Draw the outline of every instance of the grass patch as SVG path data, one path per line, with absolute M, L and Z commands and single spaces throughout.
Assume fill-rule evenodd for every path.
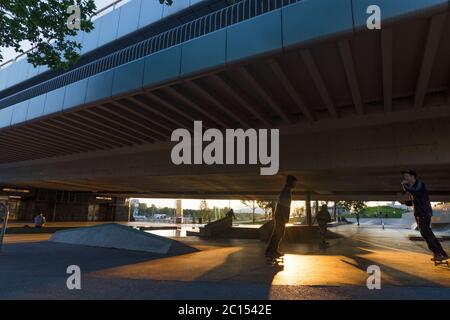
M 361 210 L 360 215 L 361 218 L 378 218 L 381 211 L 383 218 L 401 218 L 403 214 L 403 213 L 407 212 L 407 210 L 399 208 L 394 208 L 387 206 L 380 206 L 376 207 L 368 207 Z M 353 214 L 347 214 L 342 216 L 346 217 L 355 217 L 355 215 Z

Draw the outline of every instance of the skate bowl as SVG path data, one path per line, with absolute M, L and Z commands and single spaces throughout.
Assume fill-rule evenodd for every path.
M 119 249 L 148 252 L 167 255 L 172 255 L 183 254 L 198 251 L 198 250 L 175 240 L 138 230 L 125 226 L 112 223 L 93 226 L 78 228 L 67 230 L 57 231 L 49 240 L 50 242 L 88 246 Z

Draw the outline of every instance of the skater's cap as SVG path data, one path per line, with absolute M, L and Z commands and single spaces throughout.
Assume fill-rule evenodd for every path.
M 417 173 L 413 170 L 409 169 L 407 170 L 401 171 L 402 176 L 404 174 L 409 174 L 415 177 L 417 177 Z

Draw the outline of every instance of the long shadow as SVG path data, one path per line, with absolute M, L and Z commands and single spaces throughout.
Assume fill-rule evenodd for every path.
M 350 260 L 355 261 L 355 264 L 344 259 L 340 259 L 340 261 L 360 270 L 366 272 L 368 267 L 372 265 L 376 265 L 380 267 L 382 274 L 386 274 L 394 281 L 401 283 L 406 283 L 406 286 L 446 287 L 446 286 L 426 279 L 420 276 L 420 274 L 413 274 L 387 265 L 367 258 L 367 255 L 373 254 L 373 249 L 377 247 L 377 244 L 368 243 L 348 237 L 335 240 L 332 240 L 331 246 L 324 250 L 319 249 L 319 245 L 312 242 L 308 243 L 303 243 L 303 248 L 299 249 L 295 244 L 284 244 L 284 252 L 291 254 L 324 255 L 329 256 L 342 256 Z M 379 248 L 385 249 L 386 247 L 380 244 Z M 411 261 L 411 265 L 415 262 Z M 360 285 L 366 285 L 364 283 Z M 415 283 L 412 285 L 409 283 Z
M 224 262 L 198 277 L 194 280 L 200 282 L 219 283 L 224 284 L 228 287 L 238 289 L 235 296 L 230 298 L 239 299 L 269 299 L 273 280 L 278 273 L 284 270 L 283 264 L 273 265 L 266 263 L 264 255 L 264 247 L 260 246 L 254 246 L 248 247 L 244 246 L 238 251 L 229 254 Z
M 62 269 L 64 273 L 68 265 L 79 265 L 84 272 L 91 272 L 113 267 L 141 262 L 171 256 L 160 254 L 117 249 L 104 248 L 76 245 L 56 243 L 42 241 L 40 242 L 32 242 L 10 243 L 4 244 L 0 257 L 0 272 L 4 275 L 10 272 L 13 274 L 22 273 L 26 275 L 30 275 L 37 274 L 42 271 L 48 274 L 54 273 L 59 275 Z

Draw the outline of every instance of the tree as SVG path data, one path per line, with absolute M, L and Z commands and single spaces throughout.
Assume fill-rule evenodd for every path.
M 352 200 L 350 201 L 340 201 L 336 203 L 337 207 L 340 207 L 345 209 L 350 212 L 352 211 L 356 213 L 361 211 L 362 210 L 367 207 L 366 203 L 362 201 L 358 201 Z
M 0 0 L 0 44 L 4 47 L 11 47 L 18 53 L 24 53 L 22 46 L 24 41 L 29 41 L 34 49 L 27 53 L 28 62 L 35 66 L 46 65 L 51 69 L 67 68 L 79 59 L 78 52 L 82 45 L 71 38 L 81 31 L 89 32 L 94 28 L 91 19 L 97 9 L 93 0 L 17 0 L 13 1 L 7 0 Z M 162 4 L 172 5 L 173 0 L 158 0 Z M 0 63 L 4 60 L 0 51 Z
M 232 208 L 230 208 L 226 206 L 222 208 L 219 211 L 219 219 L 221 219 L 225 217 L 227 212 L 231 209 Z
M 267 214 L 270 210 L 270 215 L 272 218 L 275 211 L 277 203 L 277 201 L 271 200 L 267 201 L 257 201 L 257 205 L 265 211 L 265 219 L 269 219 Z
M 206 200 L 202 200 L 200 203 L 199 208 L 200 209 L 199 212 L 202 217 L 203 220 L 210 220 L 211 210 L 208 205 L 207 201 Z
M 148 212 L 150 216 L 154 216 L 156 213 L 157 215 L 158 209 L 153 203 L 150 208 L 147 209 L 147 213 Z
M 138 215 L 142 216 L 146 214 L 147 206 L 147 204 L 145 203 L 139 203 L 138 211 Z
M 252 223 L 254 223 L 256 222 L 255 215 L 255 211 L 258 206 L 255 200 L 241 200 L 241 203 L 246 206 L 252 209 Z
M 304 207 L 296 206 L 293 209 L 293 216 L 298 218 L 301 219 L 304 215 L 305 208 Z

